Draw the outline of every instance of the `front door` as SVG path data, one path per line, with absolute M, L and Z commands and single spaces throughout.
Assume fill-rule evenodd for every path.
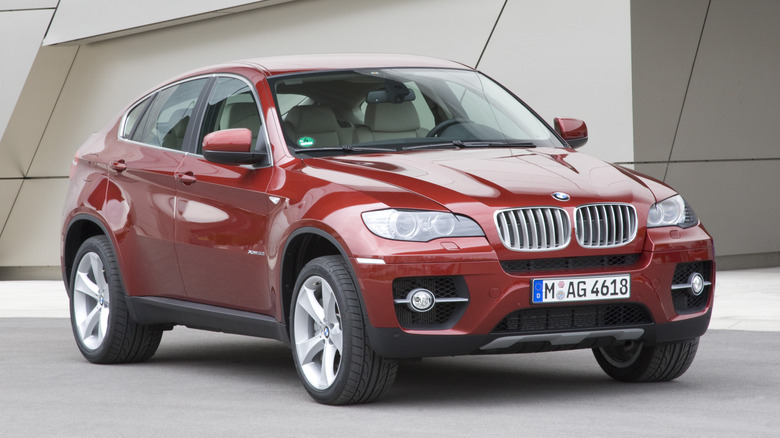
M 267 232 L 267 217 L 271 204 L 265 192 L 273 167 L 255 169 L 248 166 L 234 166 L 211 163 L 204 159 L 198 150 L 196 154 L 186 156 L 177 172 L 179 181 L 176 205 L 176 249 L 187 294 L 192 301 L 266 314 L 273 314 L 274 301 L 269 290 L 268 267 L 264 236 Z M 257 100 L 248 81 L 232 77 L 218 77 L 209 96 L 197 141 L 200 145 L 204 136 L 212 131 L 236 128 L 247 128 L 252 131 L 254 140 L 263 133 Z

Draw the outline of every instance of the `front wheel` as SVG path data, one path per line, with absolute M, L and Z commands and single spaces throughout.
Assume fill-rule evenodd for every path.
M 307 264 L 301 272 L 296 283 L 290 318 L 292 350 L 297 371 L 306 389 L 315 400 L 325 404 L 338 405 L 371 402 L 389 389 L 394 381 L 398 366 L 397 362 L 380 357 L 368 345 L 362 310 L 358 298 L 356 288 L 342 258 L 337 256 L 325 256 L 313 260 Z
M 155 352 L 159 345 L 162 334 L 162 327 L 136 324 L 130 317 L 125 300 L 125 294 L 119 272 L 119 267 L 110 241 L 104 236 L 96 236 L 86 240 L 78 250 L 70 280 L 70 312 L 72 329 L 78 346 L 83 356 L 91 362 L 104 364 L 109 363 L 139 362 L 149 359 Z
M 650 382 L 669 381 L 680 377 L 690 366 L 697 352 L 699 338 L 676 342 L 648 345 L 640 341 L 630 341 L 603 348 L 597 348 L 593 349 L 594 356 L 601 367 L 608 375 L 616 380 L 628 382 Z

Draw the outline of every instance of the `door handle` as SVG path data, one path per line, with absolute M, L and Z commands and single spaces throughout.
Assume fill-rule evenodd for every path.
M 189 171 L 182 173 L 177 173 L 175 176 L 176 180 L 186 185 L 190 185 L 196 182 L 197 178 L 195 177 L 193 172 Z
M 109 165 L 110 168 L 118 173 L 122 173 L 123 171 L 127 170 L 127 164 L 126 166 L 125 160 L 121 159 L 120 160 L 112 161 Z

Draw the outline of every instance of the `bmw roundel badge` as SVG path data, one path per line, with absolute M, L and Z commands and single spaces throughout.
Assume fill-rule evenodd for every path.
M 555 199 L 559 201 L 567 201 L 570 199 L 570 195 L 567 194 L 562 192 L 553 192 L 551 196 Z

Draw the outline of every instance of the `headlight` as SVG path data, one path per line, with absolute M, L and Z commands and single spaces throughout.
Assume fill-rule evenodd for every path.
M 363 213 L 362 217 L 365 224 L 372 233 L 387 239 L 424 242 L 443 237 L 457 237 L 484 236 L 483 232 L 477 223 L 468 217 L 442 212 L 403 210 L 388 209 Z
M 663 201 L 653 204 L 650 209 L 648 215 L 648 228 L 670 226 L 677 226 L 683 228 L 688 228 L 697 224 L 698 220 L 697 216 L 680 195 L 676 195 Z

